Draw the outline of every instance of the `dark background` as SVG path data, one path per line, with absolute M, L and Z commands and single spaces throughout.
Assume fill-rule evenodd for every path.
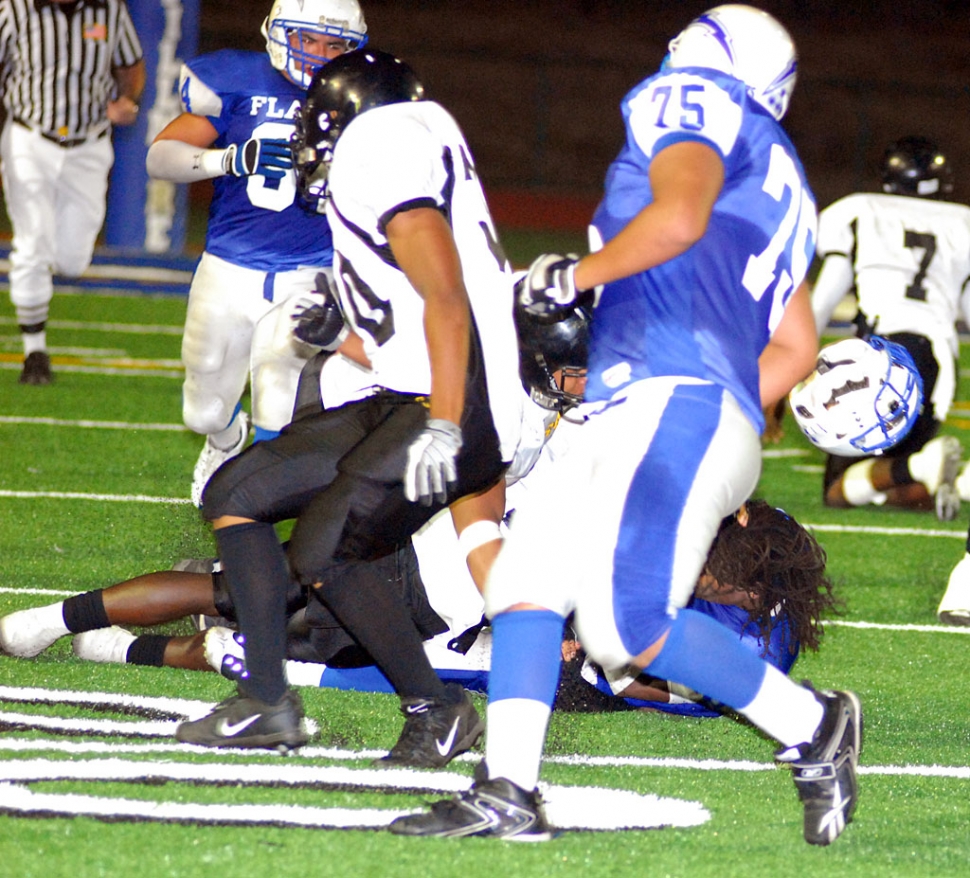
M 623 133 L 618 104 L 625 92 L 658 68 L 671 36 L 714 3 L 688 0 L 473 0 L 362 0 L 372 45 L 398 54 L 416 69 L 433 97 L 452 111 L 465 131 L 490 196 L 553 195 L 563 204 L 561 224 L 572 225 L 569 200 L 581 216 L 597 200 L 606 168 L 621 144 Z M 970 202 L 970 5 L 966 0 L 874 0 L 858 5 L 848 0 L 780 1 L 759 4 L 789 28 L 799 49 L 799 78 L 785 125 L 803 160 L 820 207 L 851 191 L 877 189 L 881 156 L 889 140 L 912 133 L 936 138 L 955 167 L 956 199 Z M 267 0 L 202 1 L 200 52 L 231 46 L 263 50 L 259 26 L 272 4 Z

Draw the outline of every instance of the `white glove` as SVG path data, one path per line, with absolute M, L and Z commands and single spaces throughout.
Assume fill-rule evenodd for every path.
M 258 175 L 272 179 L 281 179 L 293 166 L 292 153 L 289 139 L 264 139 L 252 138 L 241 144 L 232 144 L 226 149 L 223 159 L 223 167 L 226 174 L 238 177 Z
M 515 283 L 515 294 L 518 304 L 529 313 L 537 316 L 550 315 L 573 304 L 577 297 L 574 275 L 579 256 L 572 254 L 564 256 L 558 254 L 547 254 L 537 258 L 522 278 Z
M 404 482 L 405 495 L 409 501 L 429 506 L 433 500 L 443 503 L 447 502 L 448 489 L 452 487 L 457 480 L 456 458 L 463 445 L 461 427 L 445 419 L 429 419 L 425 428 L 409 447 Z

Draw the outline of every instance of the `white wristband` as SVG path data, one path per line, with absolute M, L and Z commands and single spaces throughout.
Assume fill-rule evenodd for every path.
M 493 541 L 503 539 L 499 524 L 490 520 L 479 520 L 466 527 L 458 537 L 459 547 L 466 559 L 471 552 L 483 545 Z

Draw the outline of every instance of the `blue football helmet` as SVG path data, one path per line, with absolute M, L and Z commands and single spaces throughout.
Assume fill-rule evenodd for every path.
M 275 0 L 269 15 L 263 22 L 261 30 L 272 65 L 297 85 L 308 88 L 313 74 L 323 63 L 320 58 L 303 50 L 303 35 L 336 37 L 346 41 L 348 51 L 363 47 L 367 41 L 367 27 L 358 0 Z
M 785 116 L 797 76 L 797 54 L 793 40 L 785 28 L 768 13 L 745 4 L 725 4 L 709 10 L 694 20 L 670 42 L 668 55 L 664 63 L 666 68 L 702 67 L 721 71 L 745 83 L 749 96 L 778 120 Z
M 877 336 L 847 339 L 827 346 L 820 351 L 815 371 L 792 390 L 789 399 L 794 417 L 802 431 L 814 445 L 830 454 L 846 457 L 879 455 L 899 442 L 909 433 L 921 411 L 923 400 L 923 382 L 910 354 L 904 347 Z

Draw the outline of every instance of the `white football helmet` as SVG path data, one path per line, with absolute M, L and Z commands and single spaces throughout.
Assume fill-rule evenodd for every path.
M 784 116 L 795 84 L 797 68 L 797 56 L 793 41 L 786 29 L 768 13 L 745 4 L 725 4 L 709 10 L 694 20 L 669 43 L 669 53 L 664 63 L 670 68 L 701 67 L 719 70 L 747 84 L 750 97 L 762 106 L 778 121 Z
M 367 27 L 358 0 L 275 0 L 269 15 L 262 24 L 261 31 L 266 40 L 266 47 L 273 67 L 286 75 L 296 84 L 308 87 L 315 71 L 323 62 L 319 58 L 304 51 L 302 47 L 302 33 L 307 32 L 322 36 L 338 37 L 347 40 L 350 51 L 361 47 L 367 43 Z
M 794 388 L 789 396 L 792 412 L 801 430 L 812 443 L 828 453 L 845 457 L 877 455 L 901 441 L 908 433 L 919 416 L 923 400 L 922 379 L 908 351 L 900 345 L 872 335 L 866 340 L 855 338 L 843 340 L 827 346 L 820 351 L 816 368 L 809 377 Z

